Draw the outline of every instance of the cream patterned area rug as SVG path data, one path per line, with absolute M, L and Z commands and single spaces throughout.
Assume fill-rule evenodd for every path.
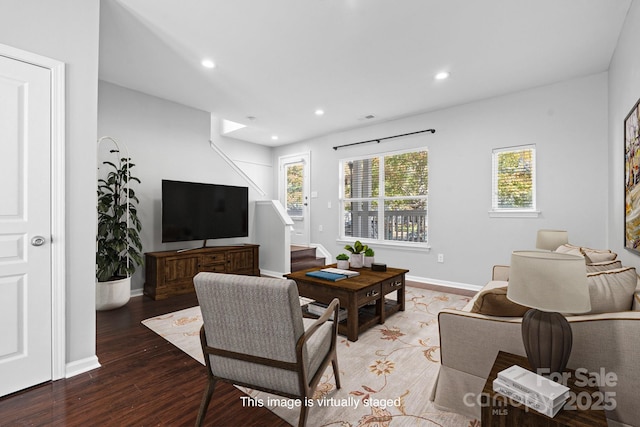
M 440 359 L 437 313 L 444 308 L 462 308 L 470 299 L 466 297 L 416 288 L 406 287 L 406 311 L 397 313 L 387 318 L 385 324 L 375 326 L 361 335 L 357 342 L 346 341 L 346 337 L 338 335 L 338 356 L 342 388 L 336 390 L 331 367 L 327 368 L 314 397 L 313 406 L 309 412 L 307 425 L 311 427 L 328 426 L 357 427 L 444 426 L 479 427 L 481 422 L 461 415 L 442 411 L 435 408 L 428 398 L 437 375 Z M 200 346 L 199 333 L 202 322 L 199 306 L 144 320 L 143 324 L 203 364 L 204 360 Z M 295 407 L 296 401 L 252 390 L 239 388 L 292 425 L 297 425 L 299 409 Z M 250 399 L 243 399 L 243 404 L 249 406 Z

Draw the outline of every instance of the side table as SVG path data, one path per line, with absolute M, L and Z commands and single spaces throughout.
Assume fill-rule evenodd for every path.
M 592 407 L 584 408 L 581 403 L 588 394 L 588 400 L 595 403 L 600 400 L 598 396 L 599 391 L 598 387 L 580 386 L 576 385 L 576 378 L 574 370 L 566 369 L 570 376 L 566 385 L 570 389 L 571 396 L 566 405 L 556 416 L 552 418 L 511 400 L 500 394 L 493 391 L 493 381 L 499 372 L 513 365 L 518 365 L 526 369 L 531 370 L 527 358 L 500 351 L 497 356 L 489 376 L 484 386 L 481 414 L 481 423 L 483 427 L 491 426 L 502 427 L 516 426 L 521 427 L 554 427 L 558 426 L 581 427 L 588 427 L 607 426 L 604 410 Z

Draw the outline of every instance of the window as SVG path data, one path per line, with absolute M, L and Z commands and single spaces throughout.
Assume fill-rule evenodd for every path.
M 287 214 L 292 217 L 301 217 L 303 214 L 303 186 L 304 164 L 301 162 L 297 163 L 285 164 L 286 178 L 286 206 Z
M 387 153 L 376 156 L 350 159 L 340 161 L 340 172 L 341 192 L 340 197 L 342 230 L 341 235 L 345 238 L 393 242 L 409 242 L 423 245 L 427 243 L 428 170 L 428 156 L 426 148 L 413 151 Z
M 534 145 L 503 148 L 493 150 L 493 169 L 492 212 L 513 213 L 536 213 L 536 169 L 535 165 L 536 161 L 535 149 Z

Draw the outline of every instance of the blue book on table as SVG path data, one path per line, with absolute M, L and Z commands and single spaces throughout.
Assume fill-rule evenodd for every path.
M 309 276 L 323 279 L 331 281 L 337 281 L 342 280 L 348 278 L 348 276 L 342 274 L 327 272 L 319 270 L 320 271 L 315 271 L 307 272 L 306 275 Z

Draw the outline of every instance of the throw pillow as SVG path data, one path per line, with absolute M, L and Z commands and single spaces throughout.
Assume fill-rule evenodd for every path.
M 555 252 L 563 253 L 567 254 L 580 256 L 583 257 L 584 255 L 582 252 L 580 247 L 569 244 L 563 244 L 556 249 Z
M 506 297 L 507 291 L 507 287 L 500 287 L 498 288 L 483 290 L 478 296 L 471 310 L 472 313 L 484 314 L 485 315 L 507 317 L 522 317 L 530 308 L 526 307 L 511 301 Z
M 583 247 L 580 249 L 583 255 L 586 259 L 588 263 L 596 263 L 606 261 L 612 261 L 617 258 L 617 254 L 612 252 L 609 250 L 600 250 Z
M 589 289 L 591 305 L 591 310 L 588 314 L 628 311 L 632 308 L 634 294 L 637 284 L 637 277 L 635 267 L 625 267 L 601 272 L 587 274 L 587 282 Z
M 591 273 L 609 270 L 622 268 L 621 260 L 615 260 L 613 261 L 606 261 L 594 263 L 589 263 L 586 265 L 587 273 Z
M 617 254 L 609 250 L 603 250 L 577 246 L 569 244 L 563 244 L 556 249 L 556 252 L 574 255 L 581 256 L 585 258 L 586 263 L 596 263 L 606 261 L 612 261 L 617 258 Z

